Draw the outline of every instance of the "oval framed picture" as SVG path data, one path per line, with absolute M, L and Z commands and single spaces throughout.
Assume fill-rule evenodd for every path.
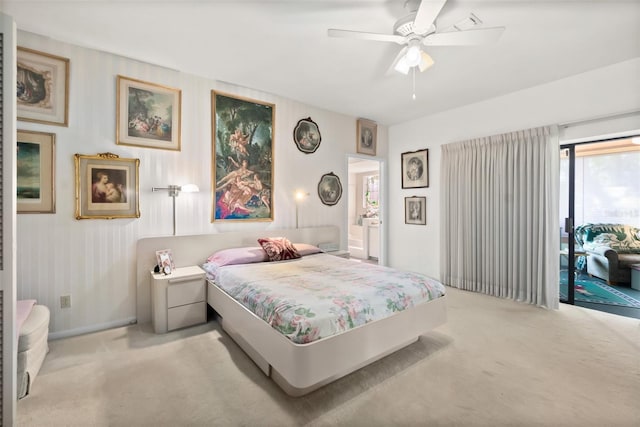
M 336 205 L 341 198 L 343 189 L 340 181 L 339 177 L 332 172 L 322 175 L 320 182 L 318 184 L 318 195 L 323 204 L 330 206 Z
M 304 119 L 299 120 L 293 132 L 293 138 L 298 150 L 306 154 L 314 153 L 318 148 L 321 142 L 321 135 L 317 124 L 309 117 Z

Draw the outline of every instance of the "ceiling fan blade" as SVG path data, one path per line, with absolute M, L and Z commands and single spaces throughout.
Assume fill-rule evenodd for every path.
M 393 75 L 396 71 L 404 74 L 408 73 L 409 66 L 401 62 L 403 59 L 408 49 L 405 45 L 400 51 L 391 64 L 387 71 L 386 75 Z M 406 68 L 406 73 L 405 71 Z
M 486 44 L 492 43 L 497 41 L 505 29 L 505 27 L 494 27 L 492 28 L 488 28 L 469 30 L 440 33 L 434 33 L 425 37 L 423 41 L 423 45 L 434 46 L 455 46 L 457 45 L 466 46 Z
M 329 29 L 327 34 L 331 37 L 338 37 L 377 41 L 392 42 L 399 44 L 405 44 L 405 38 L 399 35 L 382 34 L 365 32 L 347 30 L 333 29 Z
M 422 0 L 416 14 L 413 25 L 414 31 L 418 34 L 423 34 L 430 29 L 447 0 Z

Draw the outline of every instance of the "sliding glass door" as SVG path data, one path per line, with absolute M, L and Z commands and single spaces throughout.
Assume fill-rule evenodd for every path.
M 576 253 L 574 232 L 575 222 L 575 145 L 568 145 L 566 146 L 561 146 L 560 157 L 560 199 L 559 203 L 560 209 L 560 264 L 561 268 L 560 275 L 560 302 L 574 304 L 576 270 L 575 265 Z
M 624 315 L 631 310 L 640 317 L 640 294 L 631 280 L 630 270 L 638 258 L 633 230 L 640 229 L 640 138 L 619 138 L 564 145 L 560 147 L 560 231 L 561 235 L 560 258 L 560 302 L 568 303 Z M 611 247 L 617 254 L 604 256 L 602 251 Z M 573 235 L 577 231 L 578 239 Z

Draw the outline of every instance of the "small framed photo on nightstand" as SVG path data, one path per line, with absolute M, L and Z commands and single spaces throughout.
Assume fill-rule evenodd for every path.
M 174 262 L 171 249 L 165 249 L 163 250 L 156 251 L 157 264 L 161 273 L 170 274 L 175 268 L 175 262 Z

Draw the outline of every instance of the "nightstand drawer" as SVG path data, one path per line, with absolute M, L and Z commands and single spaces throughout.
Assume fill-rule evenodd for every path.
M 203 277 L 199 277 L 174 280 L 170 280 L 167 289 L 167 307 L 170 308 L 198 302 L 205 301 L 205 285 Z
M 172 330 L 206 322 L 206 303 L 203 301 L 197 303 L 185 305 L 177 307 L 169 308 L 167 314 L 167 330 Z

